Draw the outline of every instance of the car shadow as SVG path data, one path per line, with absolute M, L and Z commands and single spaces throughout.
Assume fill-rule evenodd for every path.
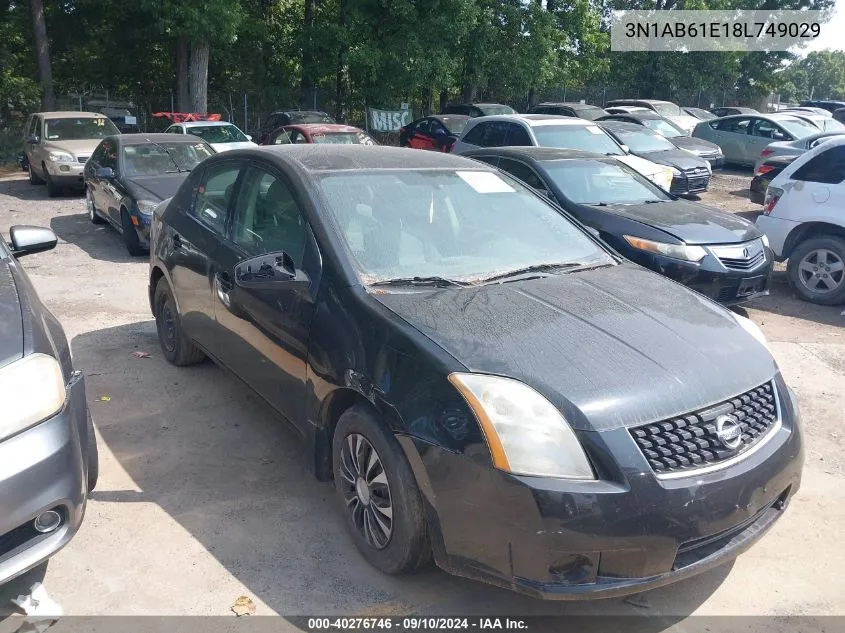
M 510 591 L 451 576 L 432 566 L 408 576 L 386 576 L 369 565 L 355 548 L 336 505 L 332 484 L 318 482 L 308 471 L 304 443 L 252 391 L 209 361 L 190 368 L 175 368 L 165 361 L 160 350 L 153 320 L 90 331 L 72 338 L 74 363 L 85 371 L 90 409 L 102 441 L 134 483 L 137 490 L 109 489 L 108 475 L 101 474 L 100 489 L 91 496 L 94 503 L 152 503 L 162 509 L 254 595 L 278 613 L 289 615 L 327 614 L 350 615 L 518 615 L 547 616 L 544 626 L 531 625 L 532 631 L 559 630 L 561 615 L 661 616 L 636 619 L 650 631 L 660 631 L 696 610 L 723 583 L 732 565 L 726 565 L 673 586 L 648 592 L 630 600 L 616 599 L 571 603 L 539 601 Z M 136 524 L 116 525 L 112 520 L 108 528 L 132 541 Z M 150 358 L 133 358 L 133 351 L 150 352 Z M 110 516 L 135 516 L 125 512 Z
M 8 177 L 3 177 L 0 181 L 0 193 L 23 200 L 30 201 L 51 201 L 60 200 L 66 198 L 80 198 L 84 197 L 84 191 L 82 190 L 63 188 L 60 196 L 53 198 L 48 196 L 46 185 L 34 185 L 30 184 L 26 175 L 22 174 L 17 177 L 12 178 Z
M 845 306 L 829 306 L 814 304 L 803 300 L 795 294 L 788 282 L 785 270 L 775 270 L 772 275 L 771 294 L 749 302 L 743 306 L 746 311 L 752 310 L 814 322 L 821 325 L 839 328 L 845 327 L 845 315 L 842 314 Z
M 144 256 L 137 257 L 129 255 L 124 244 L 122 236 L 108 224 L 92 224 L 86 212 L 67 215 L 58 215 L 51 218 L 50 227 L 60 239 L 78 247 L 88 254 L 91 258 L 106 261 L 122 263 L 140 261 Z

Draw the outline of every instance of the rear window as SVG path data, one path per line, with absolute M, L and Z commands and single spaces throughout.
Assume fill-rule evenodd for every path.
M 845 146 L 840 145 L 821 152 L 795 171 L 792 176 L 793 180 L 832 184 L 838 184 L 845 180 Z
M 292 112 L 287 115 L 291 124 L 298 123 L 335 123 L 334 119 L 326 113 L 322 112 Z
M 441 120 L 442 122 L 449 131 L 454 134 L 458 134 L 462 133 L 466 126 L 469 119 L 460 118 L 446 117 L 442 117 Z
M 370 136 L 363 132 L 342 132 L 320 133 L 311 133 L 311 139 L 314 144 L 351 144 L 374 145 L 377 143 Z

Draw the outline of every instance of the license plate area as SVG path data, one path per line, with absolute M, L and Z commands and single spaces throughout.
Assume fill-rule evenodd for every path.
M 744 297 L 752 295 L 765 290 L 767 277 L 763 276 L 757 276 L 759 277 L 745 278 L 741 280 L 737 290 L 737 297 Z

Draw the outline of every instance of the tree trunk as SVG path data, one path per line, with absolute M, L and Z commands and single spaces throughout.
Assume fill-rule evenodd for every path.
M 441 90 L 439 96 L 439 111 L 441 112 L 445 109 L 448 104 L 448 92 L 445 90 Z
M 300 106 L 304 108 L 310 108 L 312 103 L 313 97 L 314 80 L 313 75 L 313 31 L 315 0 L 305 0 L 304 9 L 304 44 L 303 42 L 300 94 Z
M 471 74 L 462 87 L 461 98 L 463 103 L 471 103 L 475 101 L 477 91 L 477 87 L 474 78 Z
M 347 48 L 346 41 L 346 31 L 347 13 L 346 0 L 339 0 L 338 23 L 340 28 L 341 38 L 339 45 L 337 60 L 336 77 L 336 119 L 339 123 L 344 120 L 345 84 L 345 69 Z
M 192 112 L 201 113 L 208 113 L 207 97 L 208 79 L 208 67 L 210 52 L 210 41 L 206 40 L 195 41 L 191 43 L 190 66 L 190 91 Z
M 189 69 L 189 43 L 186 37 L 181 37 L 177 39 L 176 60 L 176 107 L 179 112 L 190 112 L 192 106 L 190 96 Z
M 528 109 L 532 108 L 536 103 L 536 88 L 533 86 L 529 88 L 528 97 Z
M 46 30 L 46 24 L 42 0 L 30 0 L 34 32 L 34 38 L 39 80 L 42 90 L 42 107 L 44 111 L 56 110 L 55 97 L 52 78 L 49 43 Z

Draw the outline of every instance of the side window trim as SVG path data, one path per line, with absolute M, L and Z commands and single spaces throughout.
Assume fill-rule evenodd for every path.
M 205 166 L 200 174 L 194 186 L 190 192 L 190 199 L 185 209 L 185 215 L 204 228 L 210 231 L 219 237 L 224 239 L 228 233 L 231 220 L 234 202 L 238 195 L 245 170 L 245 162 L 241 159 L 228 159 L 215 164 L 211 166 Z M 224 223 L 223 231 L 219 231 L 198 217 L 196 213 L 197 191 L 198 187 L 204 186 L 208 178 L 209 169 L 225 166 L 228 165 L 238 165 L 238 175 L 235 180 L 231 196 L 228 201 Z

